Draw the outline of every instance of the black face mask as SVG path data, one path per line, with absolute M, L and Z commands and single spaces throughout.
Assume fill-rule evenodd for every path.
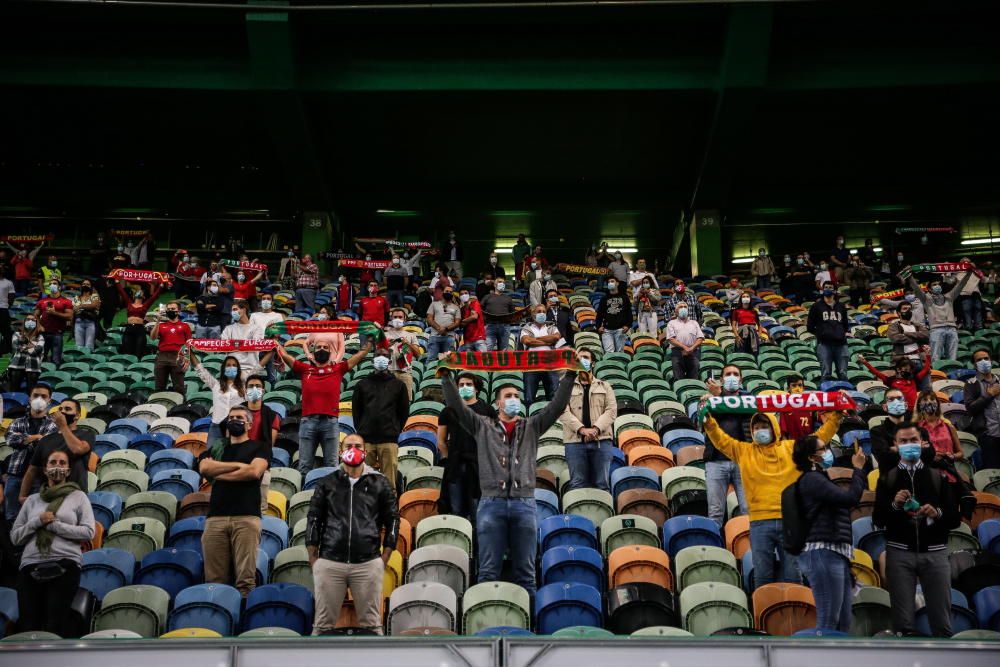
M 238 437 L 246 433 L 247 427 L 245 422 L 231 419 L 227 421 L 227 430 L 230 435 Z
M 67 425 L 71 425 L 76 419 L 78 415 L 72 414 L 63 413 L 63 417 L 65 418 Z
M 449 301 L 453 300 L 453 294 L 451 293 L 444 293 L 443 296 L 444 300 Z
M 901 312 L 900 315 L 901 319 L 908 321 L 912 319 L 912 311 Z
M 81 291 L 85 293 L 91 292 L 92 290 L 91 286 L 85 285 L 81 287 Z
M 314 359 L 321 364 L 325 364 L 329 361 L 331 354 L 329 350 L 322 349 L 314 352 Z
M 178 317 L 179 313 L 176 311 L 168 310 L 167 312 L 166 310 L 167 317 L 170 319 L 175 319 Z

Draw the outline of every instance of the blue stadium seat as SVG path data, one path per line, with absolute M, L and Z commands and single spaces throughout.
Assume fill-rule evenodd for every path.
M 973 596 L 978 621 L 980 629 L 987 629 L 1000 632 L 1000 585 L 994 585 L 982 589 Z
M 966 596 L 954 588 L 951 591 L 951 607 L 952 633 L 956 634 L 963 631 L 977 628 L 978 626 L 976 614 L 970 609 Z M 917 591 L 918 606 L 914 618 L 914 627 L 917 631 L 926 636 L 933 636 L 926 607 L 922 603 L 923 597 L 919 585 Z
M 275 412 L 280 419 L 284 419 L 287 414 L 287 408 L 284 404 L 277 402 L 266 402 L 265 405 Z
M 271 516 L 263 516 L 261 519 L 261 529 L 260 548 L 264 550 L 268 555 L 269 560 L 273 562 L 278 553 L 289 546 L 288 541 L 289 528 L 285 521 L 280 518 Z
M 174 438 L 168 434 L 160 432 L 148 433 L 143 432 L 135 435 L 129 438 L 128 449 L 135 449 L 144 453 L 148 460 L 154 453 L 170 449 L 173 447 Z
M 269 581 L 270 565 L 270 560 L 266 552 L 262 549 L 258 548 L 256 562 L 256 586 L 260 586 Z
M 858 429 L 846 433 L 840 438 L 845 448 L 853 450 L 857 442 L 866 455 L 870 455 L 872 447 L 871 436 L 870 431 Z
M 96 520 L 101 523 L 106 534 L 110 527 L 114 522 L 118 521 L 122 512 L 123 504 L 121 496 L 115 493 L 107 492 L 91 492 L 87 494 L 91 504 L 93 513 Z
M 436 463 L 438 459 L 438 450 L 436 434 L 430 431 L 419 429 L 401 432 L 397 441 L 400 447 L 407 446 L 420 446 L 428 449 L 434 454 L 434 462 Z
M 885 549 L 886 538 L 883 530 L 877 530 L 873 525 L 871 516 L 857 518 L 852 523 L 852 530 L 854 546 L 866 552 L 871 557 L 873 561 L 878 561 L 879 557 Z
M 92 451 L 101 459 L 107 452 L 127 449 L 128 437 L 120 433 L 106 433 L 96 436 Z
M 201 553 L 193 550 L 184 550 L 173 548 L 166 548 L 149 553 L 142 560 L 134 583 L 156 586 L 166 591 L 172 599 L 181 590 L 202 582 L 204 574 L 204 565 Z
M 291 463 L 291 456 L 288 451 L 279 447 L 273 447 L 270 465 L 271 468 L 284 467 L 290 467 Z
M 184 449 L 177 449 L 172 448 L 154 452 L 148 456 L 145 473 L 152 479 L 156 474 L 165 470 L 178 469 L 192 469 L 194 465 L 194 455 L 190 452 Z
M 356 427 L 352 416 L 344 415 L 340 415 L 338 418 L 339 427 L 341 431 L 348 435 L 356 432 Z
M 598 546 L 596 528 L 592 521 L 583 516 L 563 514 L 554 516 L 544 520 L 539 525 L 539 547 L 542 553 L 554 547 L 565 546 L 588 547 L 596 550 Z
M 201 540 L 206 519 L 205 515 L 182 519 L 176 522 L 171 526 L 166 544 L 167 547 L 202 552 Z
M 600 592 L 592 586 L 575 583 L 558 583 L 544 586 L 538 589 L 535 599 L 536 611 L 536 628 L 539 634 L 548 635 L 562 628 L 580 626 L 602 627 L 602 600 Z
M 627 466 L 627 458 L 623 450 L 617 447 L 612 447 L 611 454 L 612 452 L 612 457 L 609 468 L 609 476 L 622 467 Z
M 849 633 L 831 629 L 814 628 L 805 629 L 799 630 L 793 633 L 792 637 L 850 637 Z
M 663 539 L 664 549 L 673 561 L 679 551 L 690 546 L 709 546 L 724 547 L 725 545 L 717 524 L 712 520 L 702 516 L 692 515 L 681 515 L 667 520 L 663 525 Z
M 547 585 L 557 583 L 581 583 L 589 585 L 600 591 L 604 589 L 605 574 L 602 556 L 597 550 L 586 547 L 566 546 L 556 546 L 545 551 L 542 556 L 541 567 L 542 584 Z
M 164 470 L 158 473 L 153 477 L 148 489 L 150 491 L 163 491 L 171 493 L 180 501 L 185 496 L 198 490 L 201 483 L 201 478 L 198 472 L 188 469 L 173 468 L 175 469 Z
M 0 394 L 8 413 L 13 406 L 24 407 L 29 406 L 30 398 L 25 392 L 4 392 Z
M 16 590 L 11 588 L 6 588 L 0 587 L 0 636 L 4 635 L 7 624 L 18 621 L 19 615 L 19 610 Z
M 130 440 L 136 436 L 148 432 L 148 424 L 144 420 L 133 418 L 122 418 L 113 421 L 109 424 L 104 434 L 118 434 L 123 435 Z
M 314 612 L 314 601 L 311 592 L 303 586 L 290 583 L 266 584 L 256 588 L 247 596 L 246 609 L 243 616 L 243 631 L 266 627 L 281 627 L 296 631 L 301 635 L 311 634 Z
M 634 489 L 647 489 L 657 491 L 661 488 L 660 479 L 656 472 L 648 468 L 635 466 L 626 466 L 616 470 L 611 476 L 610 481 L 612 494 L 616 499 L 622 491 Z
M 135 558 L 132 553 L 121 549 L 111 548 L 102 548 L 83 553 L 80 582 L 80 587 L 91 591 L 99 599 L 103 599 L 108 592 L 117 588 L 132 584 L 135 567 Z
M 755 590 L 755 583 L 753 573 L 753 563 L 752 550 L 748 549 L 744 554 L 741 560 L 741 569 L 744 591 L 751 591 Z
M 498 626 L 483 629 L 475 632 L 473 636 L 482 637 L 514 637 L 535 636 L 533 632 L 522 628 L 507 626 Z
M 303 491 L 313 489 L 322 478 L 332 473 L 337 469 L 334 467 L 322 467 L 318 468 L 315 468 L 307 473 L 302 489 Z
M 1000 519 L 987 519 L 980 523 L 976 531 L 978 539 L 983 550 L 995 554 L 1000 554 Z
M 202 628 L 213 630 L 223 636 L 235 636 L 240 626 L 240 617 L 241 597 L 239 591 L 231 586 L 220 584 L 200 584 L 183 589 L 177 594 L 174 601 L 174 608 L 169 617 L 168 630 L 174 630 L 186 628 Z
M 543 489 L 534 489 L 534 496 L 536 504 L 536 510 L 537 520 L 539 524 L 545 519 L 559 514 L 559 498 L 554 492 Z
M 675 456 L 682 447 L 694 445 L 705 445 L 704 435 L 697 431 L 689 429 L 675 429 L 664 433 L 661 438 L 661 443 L 670 450 Z
M 191 426 L 191 432 L 193 433 L 208 432 L 212 424 L 211 417 L 204 417 L 194 421 Z
M 848 391 L 854 391 L 856 388 L 852 383 L 840 380 L 828 380 L 820 383 L 820 391 L 829 392 L 834 392 L 842 389 Z

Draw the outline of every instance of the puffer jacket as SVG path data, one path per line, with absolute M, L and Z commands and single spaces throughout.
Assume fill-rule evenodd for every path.
M 605 381 L 591 376 L 589 397 L 590 417 L 592 426 L 599 429 L 599 440 L 609 440 L 613 438 L 613 427 L 617 414 L 617 405 L 613 387 Z M 563 428 L 563 437 L 564 443 L 577 443 L 581 442 L 578 432 L 584 426 L 581 420 L 583 411 L 583 386 L 578 377 L 574 382 L 568 405 L 560 418 Z
M 798 482 L 804 515 L 810 519 L 806 542 L 816 542 L 852 544 L 853 537 L 852 533 L 851 508 L 859 502 L 866 485 L 866 480 L 863 469 L 854 469 L 850 487 L 845 490 L 831 480 L 825 471 L 815 469 L 802 474 Z
M 353 487 L 343 467 L 322 478 L 316 486 L 307 515 L 306 547 L 317 547 L 321 558 L 343 563 L 364 563 L 380 556 L 383 549 L 396 549 L 399 528 L 398 505 L 396 495 L 386 477 L 366 464 L 362 474 Z
M 950 484 L 942 476 L 940 471 L 927 465 L 922 460 L 911 470 L 901 463 L 895 468 L 881 469 L 876 491 L 876 498 L 872 518 L 874 526 L 885 528 L 887 545 L 896 548 L 919 552 L 938 551 L 947 549 L 950 531 L 957 528 L 961 520 L 958 503 Z M 909 490 L 920 504 L 929 504 L 942 512 L 942 516 L 934 520 L 913 517 L 905 510 L 893 506 L 896 494 L 903 489 Z

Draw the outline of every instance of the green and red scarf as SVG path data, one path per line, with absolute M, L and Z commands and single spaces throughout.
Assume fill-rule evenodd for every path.
M 955 227 L 910 227 L 908 228 L 897 228 L 894 232 L 898 235 L 905 233 L 954 233 L 958 231 Z
M 425 241 L 401 241 L 396 239 L 375 237 L 365 237 L 363 238 L 355 238 L 355 241 L 361 244 L 371 244 L 378 245 L 383 244 L 389 247 L 397 247 L 419 249 L 428 249 L 432 247 L 432 243 Z
M 236 268 L 242 270 L 250 270 L 262 272 L 266 272 L 268 269 L 267 265 L 261 263 L 245 261 L 229 260 L 222 260 L 218 263 L 224 266 Z
M 853 399 L 843 393 L 815 391 L 798 394 L 780 394 L 733 396 L 710 396 L 698 414 L 703 417 L 705 413 L 720 414 L 752 415 L 759 412 L 803 412 L 852 410 L 857 408 Z
M 914 272 L 950 273 L 971 271 L 980 278 L 984 275 L 969 262 L 946 262 L 944 263 L 929 263 L 912 265 L 903 270 L 900 275 L 903 279 L 907 278 Z
M 341 333 L 347 335 L 355 333 L 373 338 L 380 341 L 385 337 L 381 328 L 374 323 L 369 321 L 341 320 L 287 320 L 274 323 L 267 327 L 265 336 L 285 335 L 294 336 L 301 334 L 322 333 Z
M 110 231 L 111 235 L 121 238 L 137 238 L 142 237 L 148 234 L 150 230 L 136 230 L 116 229 Z
M 388 268 L 391 264 L 391 262 L 387 260 L 370 260 L 348 259 L 340 259 L 338 262 L 338 266 L 342 268 L 367 269 L 380 270 Z
M 560 263 L 555 266 L 556 271 L 567 274 L 588 275 L 606 275 L 610 273 L 610 269 L 605 267 L 597 267 L 593 266 L 563 263 Z
M 904 296 L 904 288 L 897 289 L 873 294 L 870 298 L 870 302 L 873 306 L 883 299 L 894 300 Z M 925 283 L 919 286 L 926 291 L 927 286 Z
M 168 285 L 172 284 L 172 277 L 169 273 L 156 271 L 132 269 L 118 268 L 113 270 L 105 277 L 130 282 L 141 282 Z
M 439 365 L 455 370 L 474 370 L 492 372 L 554 371 L 558 370 L 583 371 L 584 369 L 573 349 L 565 348 L 557 350 L 531 351 L 458 352 L 452 352 L 439 361 Z
M 186 342 L 186 347 L 202 352 L 210 353 L 215 352 L 263 352 L 270 351 L 279 344 L 275 341 L 270 339 L 232 339 L 228 340 L 216 339 L 191 339 Z

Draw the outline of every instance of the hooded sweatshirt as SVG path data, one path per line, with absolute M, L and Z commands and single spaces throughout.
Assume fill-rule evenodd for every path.
M 781 496 L 784 489 L 797 480 L 801 473 L 791 459 L 795 440 L 779 440 L 769 445 L 758 445 L 754 443 L 736 440 L 722 431 L 715 419 L 709 415 L 704 424 L 705 433 L 717 449 L 738 464 L 749 506 L 750 521 L 781 519 Z M 836 412 L 814 434 L 824 442 L 829 442 L 837 432 L 842 419 L 841 413 Z M 766 423 L 777 437 L 781 436 L 777 416 L 772 413 L 756 413 L 751 420 L 751 431 Z
M 956 328 L 957 326 L 954 310 L 954 303 L 972 276 L 972 272 L 965 272 L 963 278 L 947 293 L 937 295 L 922 291 L 912 274 L 907 282 L 924 307 L 930 329 L 945 328 Z

